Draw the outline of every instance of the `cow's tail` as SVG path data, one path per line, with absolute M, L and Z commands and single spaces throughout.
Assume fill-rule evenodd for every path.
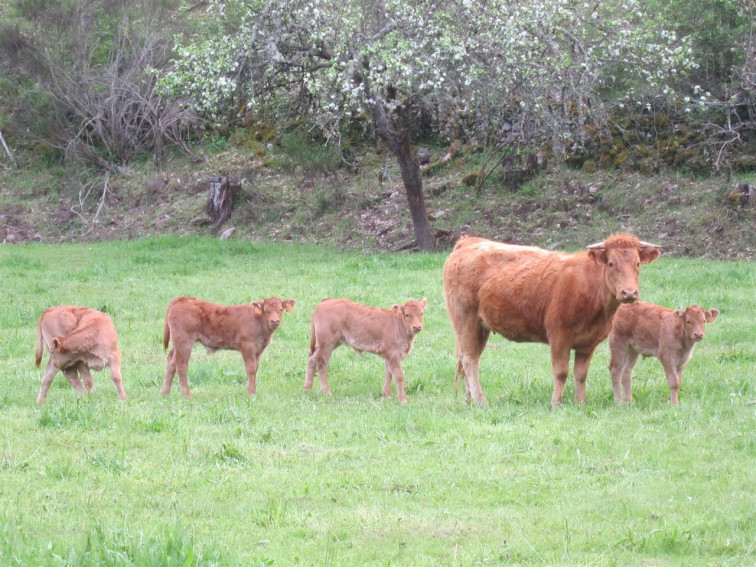
M 312 318 L 310 329 L 310 346 L 309 355 L 312 356 L 315 351 L 316 347 L 316 343 L 315 324 L 314 317 Z
M 171 333 L 170 334 L 170 329 L 167 315 L 165 321 L 164 325 L 163 342 L 164 349 L 165 351 L 168 347 L 169 342 Z
M 38 327 L 37 340 L 35 354 L 35 364 L 38 368 L 41 363 L 43 352 L 43 342 L 42 323 L 44 316 L 44 312 L 39 320 Z

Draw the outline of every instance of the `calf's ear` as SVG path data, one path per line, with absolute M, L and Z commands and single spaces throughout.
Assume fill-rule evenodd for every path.
M 679 309 L 674 312 L 677 317 L 682 318 L 684 317 L 685 311 L 681 309 Z
M 423 298 L 420 302 L 424 310 L 427 304 L 427 298 Z
M 60 342 L 59 338 L 53 338 L 52 341 L 52 350 L 57 352 L 58 351 L 60 350 Z
M 283 303 L 284 311 L 289 312 L 293 311 L 296 300 L 292 299 L 287 299 L 282 302 Z
M 707 323 L 709 323 L 714 322 L 717 317 L 720 313 L 720 311 L 714 308 L 710 309 L 705 312 L 705 319 Z
M 391 308 L 396 318 L 401 318 L 402 316 L 402 308 L 399 304 L 394 304 Z
M 254 311 L 255 316 L 256 315 L 262 315 L 263 313 L 263 306 L 262 302 L 253 302 L 250 304 Z

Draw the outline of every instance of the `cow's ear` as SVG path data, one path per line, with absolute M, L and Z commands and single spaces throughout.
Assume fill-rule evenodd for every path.
M 607 257 L 606 250 L 602 248 L 589 248 L 588 253 L 588 257 L 597 263 L 602 264 L 606 264 L 608 260 L 607 261 Z
M 402 316 L 402 308 L 399 304 L 394 304 L 391 308 L 396 318 L 401 318 Z
M 424 310 L 427 304 L 427 298 L 423 298 L 420 302 Z
M 53 338 L 52 341 L 52 350 L 55 351 L 59 351 L 60 349 L 60 343 L 59 338 Z
M 283 305 L 285 312 L 289 312 L 293 311 L 296 300 L 292 299 L 287 299 L 283 301 Z
M 681 309 L 679 309 L 674 312 L 677 317 L 682 318 L 684 317 L 685 311 Z
M 705 312 L 705 319 L 707 323 L 709 323 L 714 322 L 717 317 L 720 313 L 720 311 L 714 308 L 710 309 Z
M 253 302 L 250 304 L 254 311 L 255 315 L 259 316 L 263 314 L 263 303 L 261 302 Z
M 639 249 L 639 255 L 641 264 L 646 264 L 651 262 L 656 259 L 661 255 L 661 251 L 659 247 L 653 246 L 644 246 Z

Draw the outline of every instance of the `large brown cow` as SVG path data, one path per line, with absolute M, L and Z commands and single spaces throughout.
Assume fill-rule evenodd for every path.
M 94 388 L 93 379 L 89 369 L 100 370 L 107 366 L 120 398 L 125 399 L 120 368 L 121 358 L 116 330 L 110 317 L 104 313 L 86 307 L 70 306 L 56 306 L 45 309 L 39 320 L 35 359 L 35 364 L 39 368 L 43 354 L 43 344 L 50 353 L 36 403 L 42 403 L 57 372 L 61 370 L 77 393 L 85 394 L 79 375 L 83 380 L 87 391 L 92 392 Z
M 191 397 L 187 376 L 188 363 L 193 345 L 199 341 L 210 355 L 216 350 L 238 350 L 243 358 L 248 379 L 248 395 L 256 394 L 256 375 L 260 357 L 280 325 L 283 311 L 291 312 L 296 302 L 293 298 L 284 300 L 274 297 L 246 304 L 226 306 L 214 304 L 191 297 L 178 297 L 172 301 L 166 311 L 163 342 L 165 350 L 172 339 L 173 346 L 167 357 L 167 368 L 162 390 L 163 395 L 169 395 L 174 376 L 178 373 L 180 386 L 184 396 Z
M 632 305 L 621 305 L 614 317 L 612 330 L 609 336 L 609 345 L 611 356 L 610 368 L 615 402 L 632 402 L 632 373 L 640 355 L 657 357 L 661 362 L 667 378 L 670 391 L 670 402 L 674 405 L 678 405 L 678 392 L 680 385 L 682 372 L 692 356 L 695 345 L 704 338 L 705 324 L 713 322 L 720 313 L 717 309 L 704 309 L 696 305 L 692 305 L 683 310 L 675 310 L 640 302 Z
M 635 236 L 618 234 L 590 247 L 587 252 L 571 253 L 553 252 L 534 247 L 511 245 L 474 237 L 461 237 L 445 264 L 443 271 L 444 293 L 448 312 L 456 335 L 458 364 L 456 373 L 465 377 L 468 400 L 486 406 L 478 375 L 480 357 L 492 330 L 515 342 L 539 342 L 550 344 L 554 388 L 551 405 L 560 405 L 569 369 L 570 350 L 575 350 L 574 373 L 576 382 L 575 399 L 585 403 L 585 382 L 591 358 L 596 347 L 611 331 L 611 318 L 621 303 L 630 303 L 638 300 L 639 264 L 651 262 L 660 255 L 659 247 L 639 241 Z
M 416 335 L 422 330 L 424 309 L 428 303 L 425 298 L 420 301 L 411 300 L 402 305 L 393 305 L 390 310 L 370 307 L 344 299 L 324 299 L 316 307 L 312 316 L 310 348 L 304 387 L 308 390 L 312 388 L 315 371 L 318 370 L 322 393 L 331 395 L 327 379 L 328 363 L 333 350 L 342 344 L 350 346 L 358 352 L 371 352 L 384 358 L 385 376 L 383 395 L 387 398 L 391 396 L 391 379 L 395 380 L 399 400 L 402 404 L 407 402 L 404 386 L 404 372 L 400 363 L 412 350 Z

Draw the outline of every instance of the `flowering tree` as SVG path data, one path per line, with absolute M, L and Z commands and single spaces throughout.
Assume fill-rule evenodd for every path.
M 489 146 L 549 139 L 558 153 L 569 143 L 578 143 L 584 122 L 599 115 L 605 97 L 626 94 L 633 89 L 662 89 L 670 77 L 692 64 L 686 44 L 659 27 L 643 8 L 643 0 L 608 0 L 588 3 L 577 0 L 414 0 L 214 0 L 208 3 L 208 20 L 226 31 L 213 38 L 180 45 L 175 69 L 163 77 L 164 86 L 193 100 L 199 110 L 220 122 L 244 105 L 296 109 L 313 117 L 331 141 L 338 142 L 343 124 L 356 116 L 370 116 L 375 132 L 398 159 L 419 249 L 428 251 L 436 247 L 425 210 L 420 168 L 413 147 L 413 133 L 429 116 L 439 134 L 449 139 L 461 137 Z

